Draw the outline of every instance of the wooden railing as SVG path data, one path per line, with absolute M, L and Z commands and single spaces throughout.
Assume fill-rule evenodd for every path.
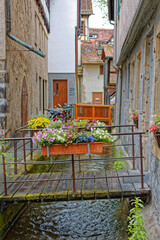
M 108 125 L 111 125 L 111 108 L 115 107 L 113 106 L 115 105 L 102 105 L 84 104 L 75 104 L 75 118 L 78 119 L 98 120 L 103 121 Z

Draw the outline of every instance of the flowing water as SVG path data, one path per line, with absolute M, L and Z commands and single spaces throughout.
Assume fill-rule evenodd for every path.
M 127 217 L 128 213 L 127 206 L 126 202 L 121 200 L 110 200 L 75 201 L 65 202 L 39 203 L 29 204 L 9 232 L 4 239 L 7 240 L 76 240 L 127 240 Z M 97 165 L 98 163 L 84 164 L 81 171 L 91 170 L 89 171 L 95 170 L 108 169 L 109 165 L 106 165 L 106 161 L 102 163 Z M 66 164 L 61 166 L 59 165 L 55 166 L 56 171 L 64 169 L 66 171 L 70 169 Z
M 16 223 L 4 239 L 9 240 L 76 240 L 126 240 L 127 238 L 126 230 L 127 226 L 126 222 L 127 216 L 126 206 L 125 202 L 121 202 L 120 200 L 96 200 L 94 201 L 83 201 L 63 202 L 30 204 L 25 210 Z

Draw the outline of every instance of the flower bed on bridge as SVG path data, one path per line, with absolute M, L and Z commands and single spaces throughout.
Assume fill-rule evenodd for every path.
M 103 142 L 112 142 L 114 139 L 103 126 L 107 126 L 105 124 L 98 121 L 89 124 L 88 120 L 81 122 L 82 121 L 73 120 L 71 123 L 71 121 L 66 124 L 60 121 L 53 121 L 44 129 L 35 134 L 36 135 L 32 138 L 33 143 L 39 143 L 42 148 L 42 154 L 45 155 L 71 154 L 79 154 L 91 152 L 92 153 L 103 153 Z M 79 125 L 81 129 L 82 128 L 79 132 Z M 103 127 L 101 128 L 94 128 L 96 127 Z

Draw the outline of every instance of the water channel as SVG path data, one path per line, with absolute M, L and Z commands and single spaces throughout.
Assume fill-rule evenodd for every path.
M 125 201 L 121 200 L 113 200 L 110 199 L 106 200 L 92 200 L 63 202 L 43 203 L 35 203 L 29 204 L 4 238 L 4 240 L 73 240 L 127 240 L 127 218 L 128 214 L 127 205 Z M 108 166 L 105 161 L 100 164 L 94 163 L 86 163 L 82 165 L 82 171 L 88 170 L 92 171 L 111 168 L 109 164 Z M 71 165 L 65 164 L 61 165 L 57 164 L 51 170 L 58 171 L 62 169 L 66 171 L 70 170 Z M 37 166 L 37 170 L 41 168 Z M 34 167 L 34 173 L 36 170 Z M 78 169 L 78 166 L 75 167 Z

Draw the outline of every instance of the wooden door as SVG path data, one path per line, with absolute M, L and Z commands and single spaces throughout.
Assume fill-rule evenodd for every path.
M 101 104 L 102 106 L 103 99 L 102 101 L 103 97 L 103 93 L 101 92 L 92 92 L 92 103 L 95 104 Z
M 23 82 L 22 88 L 21 101 L 21 122 L 22 126 L 26 125 L 28 121 L 28 94 L 27 89 L 26 80 L 24 77 Z
M 67 103 L 67 80 L 53 80 L 53 106 L 55 106 L 59 107 L 58 104 L 61 104 L 59 105 L 66 103 Z

